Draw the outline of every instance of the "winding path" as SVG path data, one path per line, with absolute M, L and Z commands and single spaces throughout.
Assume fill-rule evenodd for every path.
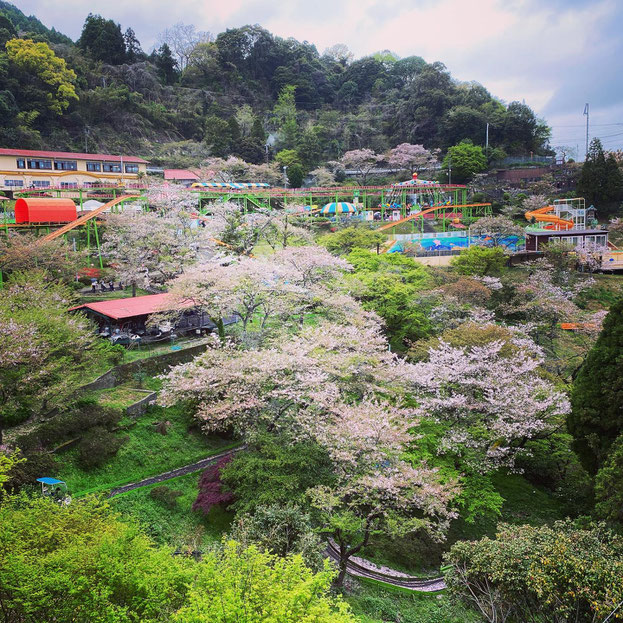
M 355 577 L 366 578 L 405 589 L 420 592 L 435 592 L 445 589 L 446 587 L 443 577 L 427 578 L 420 578 L 389 569 L 386 571 L 375 569 L 375 565 L 364 559 L 354 556 L 347 562 L 347 574 Z M 339 562 L 339 553 L 335 545 L 329 540 L 326 551 L 330 559 L 337 563 Z
M 347 564 L 347 573 L 354 577 L 366 578 L 405 589 L 420 592 L 435 592 L 446 588 L 444 580 L 440 577 L 425 579 L 408 575 L 398 571 L 387 569 L 387 571 L 378 570 L 373 563 L 359 557 L 352 557 Z M 172 479 L 181 476 L 201 470 L 225 457 L 242 450 L 246 446 L 238 446 L 224 451 L 196 462 L 137 482 L 131 483 L 112 489 L 108 496 L 110 498 L 129 491 Z M 326 550 L 328 557 L 337 563 L 339 559 L 339 553 L 333 542 L 328 542 Z
M 201 470 L 225 457 L 233 454 L 243 449 L 246 446 L 238 446 L 206 458 L 194 463 L 154 476 L 145 479 L 137 482 L 131 483 L 112 489 L 108 496 L 108 498 L 136 489 L 158 483 Z

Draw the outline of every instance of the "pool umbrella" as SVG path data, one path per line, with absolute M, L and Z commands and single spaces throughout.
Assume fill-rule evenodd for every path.
M 323 207 L 320 212 L 324 215 L 327 214 L 336 214 L 355 213 L 357 210 L 353 204 L 345 202 L 337 202 L 339 203 L 332 202 L 334 203 L 329 203 L 324 206 Z

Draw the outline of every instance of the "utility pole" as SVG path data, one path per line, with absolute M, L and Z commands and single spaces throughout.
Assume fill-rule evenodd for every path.
M 588 155 L 589 143 L 589 103 L 586 103 L 585 106 L 584 113 L 583 113 L 586 117 L 586 147 L 585 162 L 586 160 Z
M 448 161 L 448 185 L 451 185 L 451 181 L 452 165 L 452 161 L 451 156 L 449 156 Z
M 84 129 L 85 139 L 85 153 L 88 153 L 88 137 L 90 133 L 90 128 L 87 126 L 86 125 Z
M 489 141 L 489 124 L 487 121 L 486 126 L 486 153 L 488 157 Z
M 284 188 L 288 189 L 287 188 L 287 170 L 288 166 L 283 166 L 283 174 Z

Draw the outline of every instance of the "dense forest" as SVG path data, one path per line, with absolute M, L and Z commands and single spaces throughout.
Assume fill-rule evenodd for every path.
M 147 55 L 132 29 L 90 13 L 76 42 L 23 13 L 13 5 L 0 0 L 0 146 L 117 152 L 133 152 L 157 163 L 192 165 L 209 156 L 237 156 L 256 164 L 284 149 L 296 149 L 306 170 L 358 148 L 381 153 L 405 141 L 444 151 L 466 139 L 484 148 L 487 122 L 489 126 L 489 161 L 508 155 L 548 152 L 549 127 L 527 106 L 517 101 L 505 105 L 479 84 L 457 82 L 441 62 L 428 63 L 419 56 L 400 58 L 387 50 L 356 60 L 345 45 L 337 44 L 320 54 L 313 44 L 275 36 L 257 24 L 229 29 L 215 36 L 179 22 L 159 35 L 157 47 Z

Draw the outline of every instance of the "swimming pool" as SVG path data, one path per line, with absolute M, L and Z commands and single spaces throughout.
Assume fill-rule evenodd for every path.
M 449 237 L 441 236 L 437 237 L 415 237 L 410 240 L 396 240 L 388 252 L 390 253 L 399 252 L 403 252 L 405 245 L 419 245 L 423 251 L 429 252 L 433 251 L 454 250 L 468 247 L 472 245 L 487 246 L 493 246 L 489 236 L 453 236 Z M 511 236 L 501 240 L 501 244 L 506 248 L 513 250 L 523 246 L 525 240 L 523 237 Z

